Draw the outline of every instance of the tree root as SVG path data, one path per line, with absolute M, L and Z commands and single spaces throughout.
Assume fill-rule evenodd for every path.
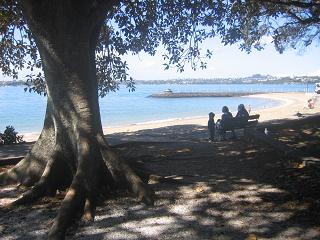
M 40 179 L 31 189 L 26 192 L 18 199 L 11 204 L 15 205 L 28 204 L 33 202 L 44 196 L 54 196 L 56 193 L 57 187 L 54 187 L 54 181 L 51 180 L 55 177 L 55 172 L 57 172 L 55 166 L 58 165 L 59 161 L 55 161 L 57 160 L 55 158 L 51 158 L 51 159 L 47 161 L 47 164 L 44 170 Z
M 29 190 L 22 195 L 22 196 L 12 203 L 13 206 L 17 205 L 28 204 L 29 204 L 41 198 L 42 197 L 49 195 L 54 195 L 54 191 L 53 190 L 49 190 L 49 188 L 46 183 L 38 183 L 35 185 Z
M 143 202 L 147 205 L 154 205 L 154 191 L 147 186 L 140 178 L 130 167 L 126 162 L 113 152 L 107 144 L 100 142 L 101 146 L 101 150 L 102 156 L 106 164 L 114 179 L 119 179 L 118 175 L 120 174 L 125 179 L 127 184 L 134 194 L 137 196 L 138 200 Z
M 84 218 L 86 221 L 93 222 L 95 217 L 96 203 L 97 202 L 93 199 L 89 200 L 89 198 L 88 198 L 85 203 L 84 212 Z
M 52 240 L 58 239 L 56 240 L 64 239 L 65 234 L 67 227 L 71 224 L 72 220 L 79 218 L 82 215 L 85 201 L 84 193 L 81 186 L 74 181 L 72 185 L 68 191 L 62 203 L 57 216 L 54 221 L 49 233 L 49 239 Z
M 64 157 L 75 157 L 71 154 L 60 155 L 63 151 L 56 147 L 47 154 L 47 159 L 41 158 L 41 164 L 42 175 L 40 177 L 29 172 L 23 178 L 23 184 L 28 179 L 33 178 L 29 182 L 35 185 L 25 193 L 11 205 L 29 204 L 45 196 L 54 196 L 57 190 L 70 186 L 61 204 L 59 211 L 49 232 L 49 239 L 64 239 L 65 233 L 67 229 L 74 220 L 83 216 L 86 221 L 94 221 L 95 213 L 97 202 L 103 197 L 109 196 L 111 191 L 124 186 L 128 187 L 137 197 L 139 201 L 143 202 L 147 205 L 154 205 L 154 192 L 140 178 L 125 161 L 118 156 L 108 145 L 103 137 L 97 140 L 85 139 L 78 148 L 77 157 L 74 163 Z M 15 167 L 6 173 L 0 174 L 0 180 L 3 183 L 13 180 L 19 181 L 19 177 L 9 175 L 17 169 Z M 28 164 L 33 164 L 29 154 L 28 156 Z M 73 163 L 77 166 L 75 171 Z M 44 159 L 46 164 L 43 167 Z M 34 184 L 35 179 L 39 180 Z
M 24 185 L 31 186 L 36 181 L 40 179 L 41 173 L 37 173 L 29 171 L 29 167 L 30 165 L 29 163 L 33 161 L 29 153 L 25 158 L 23 158 L 20 162 L 10 169 L 0 174 L 0 186 L 4 186 L 6 185 L 18 183 L 23 183 Z
M 30 152 L 17 164 L 12 168 L 7 171 L 0 174 L 0 186 L 8 185 L 9 184 L 20 183 L 27 186 L 31 186 L 38 182 L 41 177 L 46 166 L 48 161 L 55 152 L 55 147 L 53 139 L 54 129 L 50 127 L 44 128 L 39 138 L 32 148 Z

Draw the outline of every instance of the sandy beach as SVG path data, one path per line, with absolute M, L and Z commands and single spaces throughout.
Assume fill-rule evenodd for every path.
M 320 112 L 320 103 L 316 104 L 315 109 L 309 109 L 307 106 L 307 100 L 311 98 L 315 94 L 299 92 L 295 92 L 293 93 L 273 93 L 259 94 L 250 96 L 254 102 L 254 98 L 264 98 L 281 102 L 278 106 L 270 108 L 255 109 L 251 109 L 250 114 L 260 114 L 260 118 L 259 121 L 261 122 L 278 119 L 294 119 L 298 118 L 296 114 L 299 112 L 304 115 L 308 115 L 318 113 Z M 163 120 L 151 122 L 139 123 L 114 127 L 104 127 L 104 133 L 109 134 L 129 132 L 133 132 L 141 130 L 152 129 L 177 125 L 187 125 L 191 124 L 203 126 L 207 126 L 207 117 L 205 112 L 205 115 L 200 117 L 196 117 L 172 119 Z M 24 133 L 24 140 L 28 142 L 36 141 L 40 133 Z M 216 113 L 215 119 L 220 118 L 221 113 Z
M 248 96 L 254 99 L 255 98 L 264 98 L 272 100 L 276 100 L 280 102 L 279 106 L 271 108 L 255 109 L 251 109 L 250 114 L 260 114 L 260 122 L 268 121 L 275 119 L 294 119 L 298 118 L 296 114 L 299 113 L 308 115 L 313 114 L 320 112 L 320 108 L 318 104 L 314 109 L 309 109 L 307 106 L 307 100 L 313 95 L 304 93 L 268 93 L 264 94 L 260 94 Z M 107 127 L 103 129 L 106 134 L 111 134 L 121 132 L 132 132 L 145 129 L 151 129 L 169 126 L 178 125 L 193 124 L 197 125 L 206 126 L 208 119 L 206 115 L 202 117 L 194 117 L 160 121 L 159 122 L 135 124 L 118 127 Z M 216 112 L 216 119 L 220 118 L 221 114 Z M 233 115 L 237 114 L 234 111 Z

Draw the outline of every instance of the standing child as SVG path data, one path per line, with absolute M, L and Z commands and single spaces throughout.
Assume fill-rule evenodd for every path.
M 215 133 L 215 126 L 214 117 L 216 115 L 212 112 L 209 113 L 208 127 L 209 135 L 209 139 L 210 141 L 214 141 Z

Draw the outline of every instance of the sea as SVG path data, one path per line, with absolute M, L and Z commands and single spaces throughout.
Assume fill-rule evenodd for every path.
M 174 92 L 239 92 L 300 92 L 313 91 L 310 89 L 306 89 L 306 84 L 201 84 L 197 85 L 193 84 L 188 85 L 168 84 L 151 85 L 145 84 L 137 84 L 135 92 L 130 92 L 124 87 L 118 91 L 110 93 L 105 97 L 100 99 L 100 107 L 102 122 L 104 127 L 111 127 L 135 124 L 158 122 L 184 118 L 207 117 L 209 112 L 213 112 L 217 114 L 221 113 L 222 106 L 227 105 L 232 112 L 236 112 L 237 106 L 242 103 L 253 110 L 272 107 L 279 105 L 278 101 L 260 98 L 240 97 L 217 97 L 183 98 L 149 98 L 150 94 L 162 92 L 167 89 L 171 89 Z M 4 131 L 5 127 L 11 125 L 20 133 L 38 133 L 42 130 L 46 105 L 46 97 L 33 93 L 25 92 L 23 86 L 5 86 L 0 88 L 0 132 Z

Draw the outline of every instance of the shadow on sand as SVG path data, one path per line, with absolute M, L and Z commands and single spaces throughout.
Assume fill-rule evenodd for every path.
M 69 239 L 298 239 L 320 239 L 320 203 L 319 199 L 320 161 L 320 117 L 313 119 L 267 125 L 272 136 L 299 150 L 301 155 L 297 156 L 301 161 L 295 165 L 288 166 L 289 159 L 284 157 L 272 148 L 254 140 L 241 138 L 236 140 L 210 143 L 207 140 L 207 130 L 204 126 L 191 125 L 175 126 L 129 133 L 121 133 L 107 136 L 115 149 L 131 162 L 138 162 L 152 173 L 149 182 L 156 191 L 157 199 L 154 207 L 150 208 L 140 204 L 132 198 L 122 196 L 105 201 L 97 210 L 97 215 L 94 223 L 81 222 L 67 233 Z M 6 239 L 44 239 L 60 202 L 56 199 L 45 199 L 35 205 L 13 209 L 2 208 L 0 213 L 1 221 L 0 234 Z M 9 198 L 14 189 L 9 187 L 1 190 L 1 198 Z

